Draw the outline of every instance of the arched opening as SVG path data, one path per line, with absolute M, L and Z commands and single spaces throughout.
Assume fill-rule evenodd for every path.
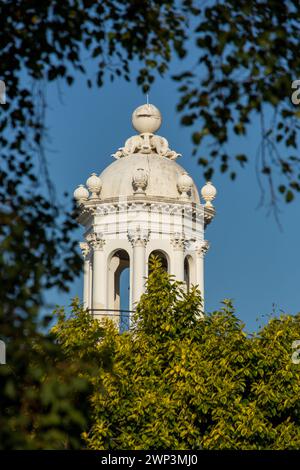
M 130 314 L 129 310 L 130 302 L 130 261 L 129 256 L 126 250 L 121 249 L 114 252 L 109 261 L 109 309 L 113 310 L 111 313 L 118 324 L 120 332 L 123 332 L 129 329 L 130 321 Z
M 188 292 L 190 288 L 190 269 L 189 264 L 188 257 L 185 257 L 184 262 L 184 281 L 186 285 L 187 291 Z
M 120 274 L 119 279 L 120 304 L 120 331 L 121 333 L 129 329 L 130 323 L 130 315 L 129 311 L 130 305 L 129 299 L 130 293 L 130 271 L 129 266 L 124 267 Z
M 162 264 L 163 269 L 167 272 L 169 271 L 168 260 L 166 255 L 163 251 L 159 250 L 154 250 L 149 254 L 148 263 L 148 273 L 150 273 L 150 269 L 149 262 L 151 256 L 154 256 L 159 258 Z
M 193 283 L 194 284 L 195 282 L 195 274 L 194 270 L 195 270 L 193 257 L 189 255 L 187 255 L 184 260 L 184 280 L 186 284 L 187 292 L 189 291 Z

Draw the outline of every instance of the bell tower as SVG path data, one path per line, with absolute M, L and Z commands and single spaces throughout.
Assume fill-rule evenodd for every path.
M 204 236 L 205 229 L 216 213 L 212 202 L 216 195 L 216 188 L 208 181 L 200 191 L 205 204 L 202 204 L 196 185 L 191 177 L 176 161 L 181 155 L 170 149 L 167 139 L 156 134 L 161 125 L 162 119 L 160 111 L 153 104 L 146 104 L 137 108 L 132 114 L 132 123 L 137 134 L 127 139 L 123 147 L 119 148 L 112 156 L 116 160 L 99 174 L 93 172 L 86 182 L 86 186 L 80 185 L 74 192 L 79 211 L 79 221 L 85 229 L 84 240 L 80 244 L 84 260 L 84 305 L 98 318 L 112 314 L 117 322 L 121 320 L 120 281 L 123 270 L 129 267 L 129 313 L 134 310 L 145 288 L 145 282 L 148 275 L 148 263 L 150 255 L 154 254 L 160 257 L 165 268 L 178 280 L 185 282 L 187 290 L 192 284 L 197 285 L 204 297 L 204 257 L 209 245 Z

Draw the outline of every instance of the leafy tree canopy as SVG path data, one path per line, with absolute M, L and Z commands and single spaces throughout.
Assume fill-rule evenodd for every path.
M 66 354 L 75 361 L 79 357 L 89 364 L 99 364 L 92 371 L 82 370 L 82 374 L 93 385 L 90 398 L 91 426 L 82 434 L 88 447 L 94 449 L 296 449 L 300 446 L 299 411 L 300 367 L 291 361 L 292 343 L 300 335 L 300 316 L 283 315 L 280 319 L 273 319 L 255 335 L 247 335 L 229 300 L 225 300 L 220 311 L 202 316 L 200 292 L 193 288 L 186 294 L 179 282 L 174 282 L 162 268 L 159 260 L 154 258 L 151 273 L 147 282 L 147 289 L 138 306 L 132 327 L 129 331 L 120 335 L 115 324 L 110 319 L 103 323 L 93 319 L 89 314 L 77 306 L 69 319 L 61 310 L 54 332 Z
M 0 366 L 0 405 L 1 409 L 0 420 L 0 449 L 10 450 L 27 449 L 80 449 L 84 444 L 80 434 L 89 426 L 89 414 L 88 397 L 91 392 L 90 382 L 80 373 L 84 366 L 80 361 L 69 361 L 67 356 L 59 345 L 55 341 L 53 335 L 35 331 L 31 322 L 22 323 L 23 331 L 15 324 L 14 336 L 9 338 L 6 343 L 7 349 L 7 363 Z M 93 367 L 91 363 L 89 370 Z

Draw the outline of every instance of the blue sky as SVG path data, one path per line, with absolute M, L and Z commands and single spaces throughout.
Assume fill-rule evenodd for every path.
M 272 216 L 267 217 L 265 208 L 257 209 L 260 198 L 260 192 L 255 174 L 254 159 L 260 137 L 258 126 L 254 123 L 250 129 L 249 135 L 239 142 L 232 138 L 227 150 L 234 155 L 244 149 L 250 157 L 250 163 L 246 170 L 241 170 L 235 183 L 225 175 L 214 175 L 213 182 L 219 192 L 215 201 L 217 213 L 214 222 L 207 228 L 206 237 L 212 245 L 206 257 L 205 274 L 206 310 L 211 311 L 219 308 L 222 298 L 232 298 L 238 315 L 246 324 L 248 330 L 254 330 L 264 319 L 257 322 L 257 317 L 270 314 L 274 308 L 276 312 L 296 313 L 299 309 L 300 256 L 299 249 L 299 197 L 294 203 L 282 206 L 280 218 L 283 230 L 281 231 Z M 88 89 L 83 78 L 79 76 L 72 88 L 61 86 L 62 102 L 56 85 L 49 86 L 47 93 L 48 104 L 47 123 L 51 141 L 47 144 L 49 168 L 59 196 L 67 190 L 71 195 L 78 184 L 84 183 L 92 172 L 100 172 L 113 161 L 111 154 L 135 133 L 131 126 L 131 114 L 136 107 L 145 102 L 145 97 L 134 82 L 130 83 L 120 80 L 105 85 L 102 89 Z M 163 125 L 158 133 L 168 139 L 171 148 L 182 154 L 179 162 L 191 174 L 199 189 L 205 183 L 196 157 L 192 157 L 191 129 L 180 126 L 176 105 L 178 97 L 175 83 L 166 78 L 157 80 L 150 93 L 150 101 L 160 109 L 163 117 Z M 52 304 L 69 305 L 71 296 L 82 295 L 82 277 L 73 282 L 70 294 L 52 293 L 46 297 Z M 83 230 L 79 229 L 75 235 L 80 242 Z M 205 156 L 205 149 L 201 149 L 201 156 Z

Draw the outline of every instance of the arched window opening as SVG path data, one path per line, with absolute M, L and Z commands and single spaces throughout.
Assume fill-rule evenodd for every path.
M 130 302 L 129 298 L 130 294 L 130 262 L 128 253 L 124 250 L 118 250 L 112 255 L 109 265 L 109 309 L 113 310 L 113 317 L 118 324 L 120 332 L 123 332 L 129 329 L 130 321 L 130 315 L 129 308 Z
M 168 272 L 168 260 L 166 256 L 162 251 L 158 250 L 155 250 L 151 252 L 149 256 L 149 260 L 148 261 L 150 260 L 151 256 L 154 256 L 159 258 L 162 264 L 163 269 L 167 272 Z M 150 272 L 150 267 L 148 263 L 149 269 L 149 274 Z
M 130 289 L 130 270 L 128 265 L 121 271 L 119 279 L 120 303 L 120 331 L 121 333 L 129 329 L 130 323 L 130 315 L 129 311 L 130 305 L 129 301 Z
M 184 262 L 184 281 L 186 284 L 187 292 L 189 291 L 190 287 L 190 265 L 188 257 L 185 257 Z
M 186 284 L 187 292 L 189 291 L 192 285 L 195 285 L 196 279 L 195 274 L 195 264 L 194 259 L 191 255 L 187 255 L 184 260 L 184 280 Z

